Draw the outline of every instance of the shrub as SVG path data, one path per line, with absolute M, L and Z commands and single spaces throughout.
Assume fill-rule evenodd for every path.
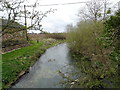
M 7 41 L 3 41 L 2 44 L 3 49 L 5 47 L 17 45 L 22 44 L 24 44 L 28 42 L 25 40 L 5 40 Z
M 79 71 L 77 72 L 78 74 L 81 73 L 81 72 L 85 75 L 81 77 L 78 77 L 79 84 L 78 87 L 81 85 L 82 87 L 91 88 L 96 88 L 113 87 L 118 87 L 118 80 L 120 80 L 116 77 L 118 77 L 117 70 L 120 69 L 116 66 L 119 66 L 119 60 L 118 60 L 120 56 L 117 47 L 117 51 L 113 52 L 113 47 L 110 46 L 109 48 L 105 47 L 104 46 L 105 42 L 108 42 L 108 40 L 106 40 L 112 36 L 109 30 L 112 30 L 113 33 L 113 29 L 116 33 L 116 28 L 107 28 L 108 31 L 106 31 L 106 27 L 103 26 L 106 25 L 108 26 L 110 23 L 110 27 L 111 25 L 111 20 L 108 19 L 105 23 L 104 25 L 102 21 L 99 21 L 95 23 L 91 21 L 85 21 L 87 22 L 82 21 L 78 23 L 77 27 L 72 27 L 69 32 L 68 30 L 67 38 L 69 45 L 68 43 L 70 50 L 71 50 L 73 59 L 75 63 L 75 65 L 79 70 L 80 68 L 80 72 Z M 103 38 L 102 40 L 101 37 L 104 34 L 103 33 L 104 31 L 106 36 L 107 34 L 107 37 L 102 37 Z M 116 62 L 113 62 L 117 60 L 118 65 Z M 116 35 L 118 36 L 118 32 Z M 115 46 L 116 48 L 116 44 L 114 44 Z M 109 84 L 107 83 L 105 82 L 109 82 Z M 109 56 L 111 55 L 112 57 Z M 109 20 L 110 22 L 108 22 Z M 119 30 L 118 28 L 117 30 Z M 104 40 L 104 42 L 102 41 Z
M 78 23 L 77 27 L 73 28 L 72 30 L 68 32 L 67 39 L 70 44 L 69 45 L 72 50 L 73 51 L 81 53 L 87 55 L 91 56 L 91 55 L 96 53 L 101 50 L 98 50 L 97 41 L 97 39 L 101 33 L 103 29 L 103 23 L 101 22 L 97 22 L 95 23 L 91 21 L 86 22 L 82 21 Z

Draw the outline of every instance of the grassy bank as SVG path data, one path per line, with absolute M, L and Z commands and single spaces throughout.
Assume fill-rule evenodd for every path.
M 24 47 L 20 49 L 7 53 L 2 55 L 2 86 L 3 88 L 7 88 L 10 87 L 13 82 L 17 80 L 20 76 L 24 74 L 27 69 L 29 69 L 30 66 L 34 64 L 36 60 L 40 57 L 40 55 L 44 53 L 46 49 L 57 44 L 61 42 L 62 41 L 55 41 L 57 40 L 51 41 L 52 42 L 45 40 L 47 41 L 38 42 L 40 43 L 34 42 L 32 41 L 31 43 L 33 44 L 30 46 Z

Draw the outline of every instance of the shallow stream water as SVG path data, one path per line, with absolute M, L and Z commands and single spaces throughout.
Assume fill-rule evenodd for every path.
M 62 83 L 60 82 L 64 81 L 63 75 L 62 77 L 59 72 L 59 71 L 64 73 L 68 73 L 74 71 L 74 68 L 72 64 L 71 66 L 71 59 L 69 55 L 69 50 L 66 43 L 62 44 L 60 44 L 51 48 L 47 49 L 47 50 L 39 59 L 31 68 L 30 66 L 30 70 L 29 73 L 28 73 L 21 78 L 18 83 L 17 83 L 11 88 L 61 88 L 65 86 L 60 84 Z

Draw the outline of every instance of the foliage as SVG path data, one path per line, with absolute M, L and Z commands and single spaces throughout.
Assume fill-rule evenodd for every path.
M 78 23 L 77 27 L 71 27 L 71 31 L 70 29 L 67 36 L 68 44 L 69 42 L 69 47 L 72 53 L 73 61 L 78 69 L 81 71 L 76 73 L 78 74 L 82 72 L 85 75 L 78 77 L 78 82 L 72 86 L 73 88 L 76 87 L 97 88 L 119 88 L 119 79 L 120 81 L 119 75 L 120 57 L 120 16 L 119 17 L 120 13 L 119 11 L 114 15 L 112 16 L 107 20 L 103 23 L 103 21 L 98 21 L 94 23 L 94 22 L 88 20 L 84 22 L 85 21 L 80 21 L 82 22 Z
M 120 46 L 120 10 L 119 10 L 115 13 L 116 14 L 112 16 L 107 20 L 105 22 L 105 26 L 104 31 L 102 35 L 99 39 L 101 44 L 107 48 L 110 48 L 108 49 L 112 48 L 112 51 L 110 55 L 113 56 L 111 58 L 115 57 L 113 58 L 116 60 L 117 64 L 120 64 L 120 60 L 119 62 L 120 58 L 120 52 L 119 54 Z
M 116 66 L 116 82 L 120 83 L 120 76 L 119 78 L 120 69 L 119 71 L 120 65 L 120 10 L 119 10 L 115 12 L 115 15 L 111 16 L 105 23 L 105 32 L 104 33 L 106 34 L 105 39 L 106 42 L 108 42 L 108 40 L 111 41 L 109 45 L 108 43 L 106 44 L 110 46 L 107 46 L 113 48 L 113 49 L 110 55 L 110 60 L 111 58 L 112 62 L 113 60 Z M 114 84 L 117 86 L 115 82 L 114 80 Z M 109 39 L 106 39 L 107 38 Z
M 101 39 L 99 40 L 103 42 L 100 44 L 104 44 L 105 47 L 109 47 L 114 46 L 114 47 L 120 43 L 119 41 L 120 39 L 120 11 L 118 11 L 114 14 L 116 15 L 110 16 L 111 17 L 107 20 L 106 20 L 104 24 L 105 24 L 105 26 L 104 31 L 102 35 L 99 39 Z
M 82 54 L 91 56 L 93 54 L 97 53 L 98 49 L 97 51 L 98 46 L 97 48 L 96 38 L 99 37 L 99 36 L 102 31 L 103 26 L 102 22 L 98 22 L 94 23 L 93 21 L 87 21 L 89 22 L 80 21 L 82 22 L 78 23 L 78 26 L 74 28 L 69 32 L 68 31 L 67 39 L 68 37 L 68 42 L 71 44 L 69 45 L 72 50 L 79 53 L 83 53 Z
M 28 43 L 24 40 L 9 40 L 11 39 L 4 41 L 2 43 L 2 47 L 6 47 L 11 46 L 22 44 L 26 44 Z

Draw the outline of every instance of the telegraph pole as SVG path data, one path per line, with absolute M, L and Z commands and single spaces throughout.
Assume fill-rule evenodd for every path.
M 118 3 L 118 10 L 120 10 L 120 0 Z
M 27 30 L 27 20 L 26 13 L 27 13 L 26 9 L 26 5 L 24 5 L 24 9 L 25 21 L 25 33 L 26 39 L 28 42 Z
M 105 21 L 106 15 L 106 8 L 107 2 L 108 1 L 104 0 L 104 14 L 103 18 Z

